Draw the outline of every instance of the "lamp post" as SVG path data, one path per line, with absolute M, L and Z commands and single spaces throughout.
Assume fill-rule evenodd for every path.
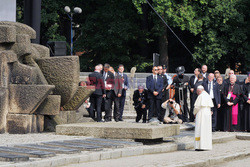
M 71 41 L 70 43 L 71 55 L 73 55 L 73 28 L 72 24 L 73 20 L 73 16 L 74 14 L 78 14 L 82 13 L 82 9 L 78 7 L 76 7 L 72 10 L 74 11 L 72 13 L 71 10 L 69 6 L 65 6 L 64 10 L 67 14 L 70 20 L 71 26 Z

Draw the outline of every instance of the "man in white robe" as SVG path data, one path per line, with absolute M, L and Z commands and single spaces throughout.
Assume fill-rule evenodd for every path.
M 209 94 L 205 91 L 204 92 L 204 87 L 200 85 L 200 86 L 197 87 L 197 91 L 198 97 L 195 102 L 194 107 L 194 114 L 196 118 L 195 123 L 195 150 L 197 151 L 208 150 L 212 150 L 212 130 L 211 115 L 212 113 L 211 108 L 214 107 L 213 102 Z

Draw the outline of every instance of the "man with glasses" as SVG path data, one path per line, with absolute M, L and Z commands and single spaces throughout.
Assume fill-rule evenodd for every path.
M 161 103 L 163 86 L 163 79 L 156 74 L 158 74 L 158 70 L 157 66 L 154 66 L 152 70 L 152 72 L 153 74 L 147 77 L 146 80 L 146 86 L 148 90 L 149 108 L 148 118 L 149 122 L 154 117 L 160 119 Z

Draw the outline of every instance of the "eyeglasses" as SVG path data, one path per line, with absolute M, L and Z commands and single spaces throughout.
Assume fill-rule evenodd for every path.
M 158 71 L 158 69 L 154 69 L 154 71 Z
M 159 69 L 157 70 L 161 70 L 163 69 Z

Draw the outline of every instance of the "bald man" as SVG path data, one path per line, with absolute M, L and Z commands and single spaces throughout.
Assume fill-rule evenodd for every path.
M 217 82 L 215 81 L 214 80 L 214 75 L 215 74 L 211 73 L 208 75 L 208 79 L 203 82 L 203 86 L 205 90 L 210 96 L 213 102 L 214 106 L 215 107 L 212 107 L 213 114 L 212 117 L 212 131 L 215 132 L 217 128 L 217 109 L 220 108 L 221 104 L 221 100 L 219 86 Z
M 91 105 L 89 109 L 90 117 L 98 122 L 104 122 L 102 119 L 101 110 L 102 98 L 105 97 L 106 97 L 106 92 L 105 88 L 104 79 L 101 73 L 102 68 L 100 65 L 96 65 L 98 66 L 95 66 L 95 70 L 93 73 L 89 74 L 89 77 L 90 85 L 95 86 L 95 90 L 91 96 L 90 95 L 90 99 Z M 97 118 L 95 118 L 95 116 L 94 109 L 97 113 Z
M 207 78 L 208 76 L 207 69 L 208 71 L 207 65 L 202 65 L 201 69 L 203 77 L 204 78 L 208 79 Z

